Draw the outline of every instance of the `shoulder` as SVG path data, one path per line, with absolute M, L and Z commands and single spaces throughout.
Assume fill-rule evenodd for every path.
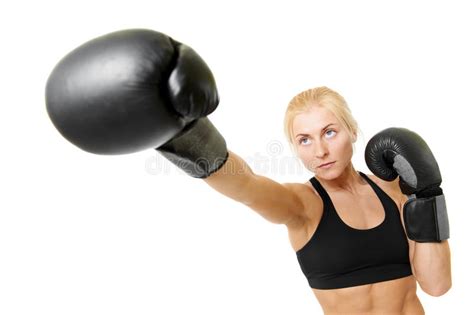
M 283 184 L 286 188 L 291 190 L 297 193 L 307 193 L 311 192 L 311 184 L 307 184 L 310 182 L 306 183 L 283 183 Z
M 319 195 L 313 187 L 310 182 L 305 182 L 307 183 L 284 183 L 283 186 L 284 186 L 295 194 L 303 203 L 314 202 L 314 198 L 320 199 Z
M 301 202 L 303 206 L 302 213 L 302 221 L 306 223 L 313 221 L 315 216 L 320 216 L 323 210 L 323 203 L 322 199 L 309 181 L 305 183 L 284 183 L 283 185 L 288 189 L 292 191 L 298 198 Z
M 381 188 L 385 190 L 389 190 L 391 192 L 397 193 L 401 193 L 401 191 L 399 187 L 399 177 L 392 181 L 386 181 L 372 174 L 367 174 L 367 176 Z
M 400 209 L 402 204 L 404 204 L 407 199 L 407 198 L 401 191 L 399 184 L 399 177 L 392 181 L 386 181 L 372 174 L 367 174 L 368 177 L 375 183 L 386 193 L 396 202 Z

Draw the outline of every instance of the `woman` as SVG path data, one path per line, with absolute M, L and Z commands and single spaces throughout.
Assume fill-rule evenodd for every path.
M 58 63 L 48 79 L 46 90 L 46 103 L 49 116 L 62 135 L 83 150 L 98 154 L 125 154 L 153 147 L 192 177 L 200 178 L 221 193 L 250 207 L 271 222 L 287 226 L 290 240 L 302 269 L 325 313 L 422 314 L 423 309 L 416 294 L 417 282 L 424 291 L 433 296 L 443 295 L 451 287 L 450 256 L 447 239 L 449 234 L 440 174 L 433 156 L 422 140 L 411 132 L 399 129 L 385 131 L 369 142 L 366 159 L 369 167 L 379 178 L 356 171 L 352 164 L 352 144 L 357 140 L 357 126 L 343 98 L 333 90 L 323 87 L 303 92 L 292 100 L 287 110 L 285 127 L 290 143 L 304 164 L 314 175 L 309 182 L 282 184 L 254 173 L 240 157 L 227 150 L 226 141 L 206 117 L 218 107 L 219 99 L 213 75 L 203 60 L 192 48 L 156 31 L 140 29 L 133 29 L 111 33 L 87 42 L 70 53 Z M 403 179 L 393 182 L 399 176 Z
M 268 178 L 254 174 L 250 168 L 238 155 L 229 151 L 229 157 L 224 166 L 203 180 L 217 191 L 246 205 L 271 222 L 286 225 L 291 244 L 297 255 L 298 260 L 325 314 L 353 313 L 376 314 L 423 314 L 424 310 L 416 293 L 417 282 L 428 295 L 439 296 L 448 291 L 451 285 L 450 254 L 448 241 L 420 243 L 407 239 L 403 223 L 403 206 L 408 199 L 401 191 L 398 181 L 385 181 L 373 175 L 367 175 L 356 171 L 351 161 L 358 128 L 344 99 L 337 93 L 326 87 L 319 87 L 301 93 L 293 98 L 288 107 L 285 118 L 285 132 L 292 147 L 307 169 L 314 173 L 314 178 L 303 184 L 296 183 L 280 184 Z

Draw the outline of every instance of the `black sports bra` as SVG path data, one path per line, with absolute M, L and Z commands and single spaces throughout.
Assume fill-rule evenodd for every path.
M 311 287 L 317 289 L 333 289 L 349 287 L 401 278 L 412 274 L 409 258 L 409 251 L 407 238 L 401 222 L 400 215 L 397 205 L 388 195 L 363 173 L 359 172 L 362 177 L 368 182 L 382 202 L 385 212 L 385 218 L 383 222 L 374 228 L 363 230 L 353 228 L 344 223 L 337 213 L 331 200 L 326 191 L 314 176 L 310 181 L 321 197 L 324 204 L 323 213 L 319 225 L 309 241 L 296 253 L 299 264 Z

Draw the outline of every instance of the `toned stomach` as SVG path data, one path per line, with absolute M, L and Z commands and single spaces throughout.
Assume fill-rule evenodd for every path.
M 416 279 L 412 276 L 403 278 L 360 286 L 339 289 L 325 290 L 312 289 L 314 294 L 322 307 L 325 315 L 338 314 L 408 314 L 412 315 L 424 314 L 423 308 L 416 294 Z

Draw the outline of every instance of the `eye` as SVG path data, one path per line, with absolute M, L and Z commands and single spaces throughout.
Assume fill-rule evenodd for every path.
M 300 144 L 305 145 L 309 143 L 305 141 L 307 140 L 309 141 L 310 140 L 306 137 L 303 137 L 299 139 L 298 142 Z
M 324 134 L 329 135 L 327 134 L 332 133 L 332 136 L 327 137 L 330 138 L 332 138 L 334 135 L 335 137 L 336 131 L 331 129 L 325 132 L 327 133 Z

